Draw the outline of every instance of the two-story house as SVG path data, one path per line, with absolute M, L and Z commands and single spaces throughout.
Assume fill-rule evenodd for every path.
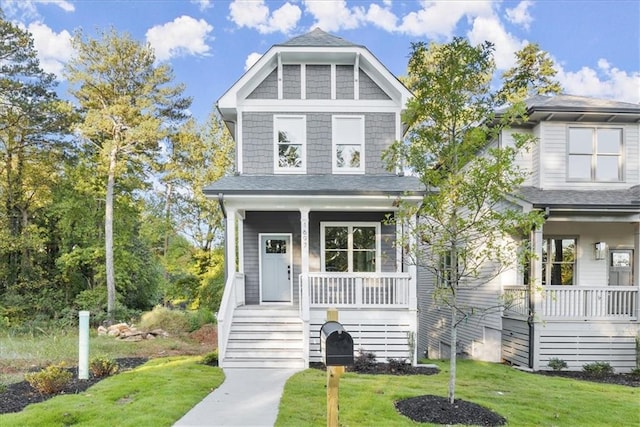
M 571 370 L 581 370 L 584 364 L 606 361 L 620 373 L 637 367 L 640 306 L 640 105 L 574 96 L 561 95 L 553 97 L 538 96 L 527 100 L 529 122 L 522 127 L 503 132 L 498 143 L 511 144 L 513 132 L 531 133 L 538 139 L 531 151 L 521 153 L 517 163 L 530 175 L 514 200 L 526 210 L 544 211 L 545 223 L 528 236 L 534 255 L 527 266 L 513 266 L 490 283 L 485 290 L 460 296 L 476 304 L 495 304 L 501 294 L 507 297 L 508 309 L 460 324 L 458 350 L 470 357 L 498 362 L 502 360 L 536 370 L 550 369 L 547 362 L 554 358 L 563 359 Z M 421 324 L 429 325 L 426 334 L 419 334 L 418 349 L 435 358 L 449 356 L 449 330 L 446 310 L 434 303 L 432 296 L 434 282 L 424 276 L 418 293 Z
M 338 308 L 340 321 L 353 338 L 355 349 L 373 352 L 382 360 L 393 357 L 415 360 L 417 323 L 416 268 L 403 262 L 402 248 L 394 244 L 403 227 L 390 224 L 386 219 L 393 215 L 398 197 L 420 202 L 423 188 L 417 178 L 387 171 L 381 157 L 384 149 L 404 135 L 402 115 L 410 93 L 368 49 L 317 29 L 270 48 L 218 101 L 217 106 L 236 143 L 236 175 L 224 177 L 207 188 L 205 193 L 218 199 L 226 219 L 226 285 L 218 319 L 218 342 L 221 367 L 277 366 L 302 367 L 320 359 L 319 332 L 328 308 Z

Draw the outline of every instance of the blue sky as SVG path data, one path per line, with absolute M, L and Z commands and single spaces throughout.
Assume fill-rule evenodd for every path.
M 6 18 L 22 25 L 32 33 L 43 67 L 60 76 L 63 65 L 73 54 L 68 40 L 77 28 L 92 36 L 97 29 L 113 27 L 153 46 L 159 60 L 169 62 L 174 69 L 176 81 L 186 84 L 187 94 L 193 98 L 192 114 L 202 120 L 212 111 L 216 100 L 240 77 L 247 67 L 271 46 L 317 27 L 356 43 L 365 45 L 396 75 L 404 75 L 411 41 L 432 41 L 445 42 L 456 36 L 465 36 L 474 44 L 488 39 L 496 45 L 495 59 L 500 71 L 513 65 L 513 53 L 529 42 L 536 42 L 556 61 L 559 79 L 567 93 L 640 103 L 640 0 L 570 0 L 474 1 L 306 0 L 271 1 L 165 0 L 0 0 Z

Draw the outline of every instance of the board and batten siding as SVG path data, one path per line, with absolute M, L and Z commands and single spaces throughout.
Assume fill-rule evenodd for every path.
M 307 174 L 332 174 L 332 115 L 349 115 L 364 116 L 365 126 L 365 174 L 389 175 L 393 173 L 386 170 L 385 164 L 382 159 L 382 153 L 395 140 L 396 122 L 394 113 L 366 113 L 360 114 L 335 112 L 335 114 L 321 113 L 290 112 L 285 113 L 259 112 L 243 112 L 243 159 L 244 173 L 262 175 L 274 173 L 274 156 L 273 119 L 274 115 L 306 115 L 307 139 L 306 143 L 307 157 Z
M 547 189 L 578 190 L 593 189 L 624 189 L 640 184 L 639 126 L 634 124 L 572 123 L 560 122 L 542 122 L 539 126 L 540 133 L 539 137 L 540 153 L 537 166 L 540 171 L 540 187 Z M 568 129 L 571 126 L 623 128 L 623 149 L 624 179 L 620 182 L 579 182 L 567 180 L 568 144 Z
M 297 278 L 301 272 L 300 231 L 300 212 L 262 212 L 248 211 L 245 216 L 243 223 L 245 289 L 245 301 L 247 305 L 260 304 L 259 237 L 259 233 L 280 233 L 292 235 L 293 262 L 292 271 L 294 304 L 298 303 L 299 299 Z

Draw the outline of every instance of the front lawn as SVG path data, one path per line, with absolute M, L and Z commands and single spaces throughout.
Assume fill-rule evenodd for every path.
M 509 426 L 607 426 L 640 425 L 640 388 L 590 382 L 526 373 L 504 365 L 461 360 L 458 364 L 456 397 L 484 406 L 506 418 Z M 426 394 L 446 396 L 448 381 L 448 362 L 436 362 L 442 371 L 438 374 L 405 376 L 371 375 L 345 373 L 340 380 L 340 426 L 405 426 L 428 425 L 416 423 L 401 415 L 395 410 L 394 401 Z M 324 371 L 309 369 L 295 375 L 286 384 L 276 424 L 280 427 L 309 426 L 326 426 L 326 375 Z

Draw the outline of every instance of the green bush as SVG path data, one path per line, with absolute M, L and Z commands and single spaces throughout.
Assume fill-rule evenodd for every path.
M 118 372 L 119 366 L 116 361 L 103 357 L 97 357 L 90 360 L 89 369 L 93 376 L 99 378 L 113 375 Z
M 51 365 L 37 372 L 25 374 L 25 379 L 34 389 L 43 394 L 54 394 L 59 392 L 65 388 L 71 381 L 73 376 L 71 372 L 66 369 L 64 363 L 61 363 L 56 365 Z
M 376 365 L 376 358 L 375 353 L 362 350 L 354 359 L 354 364 L 352 370 L 356 372 L 366 372 Z
M 193 311 L 187 311 L 186 315 L 189 326 L 189 332 L 192 332 L 198 329 L 207 324 L 216 324 L 216 319 L 215 314 L 210 310 L 201 308 Z
M 212 352 L 205 354 L 202 358 L 201 363 L 205 365 L 214 366 L 218 366 L 218 351 L 217 349 Z
M 567 364 L 564 360 L 557 358 L 551 358 L 548 362 L 548 366 L 554 371 L 560 371 L 563 369 L 567 368 Z
M 138 327 L 139 329 L 148 330 L 161 329 L 173 335 L 178 335 L 186 333 L 190 331 L 190 324 L 185 311 L 173 310 L 160 306 L 156 306 L 152 311 L 144 313 L 141 317 Z
M 614 373 L 614 370 L 608 362 L 596 362 L 592 363 L 583 365 L 583 371 L 586 373 L 595 377 L 603 377 Z

